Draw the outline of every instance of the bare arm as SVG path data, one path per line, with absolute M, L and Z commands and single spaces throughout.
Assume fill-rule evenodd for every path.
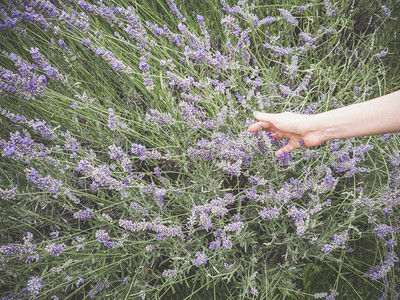
M 299 140 L 303 140 L 306 147 L 315 146 L 332 139 L 356 137 L 400 131 L 400 90 L 368 101 L 314 115 L 305 115 L 290 113 L 272 114 L 255 112 L 254 117 L 260 121 L 250 126 L 248 131 L 257 132 L 260 127 L 267 131 L 271 131 L 275 132 L 272 136 L 277 139 L 285 138 L 289 138 L 289 143 L 283 148 L 278 150 L 275 154 L 278 155 L 285 152 L 289 152 L 299 147 Z

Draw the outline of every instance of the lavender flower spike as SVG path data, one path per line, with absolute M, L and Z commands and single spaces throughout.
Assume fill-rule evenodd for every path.
M 279 9 L 279 11 L 283 17 L 287 22 L 293 26 L 297 26 L 298 24 L 298 22 L 294 16 L 292 16 L 290 12 L 284 9 Z

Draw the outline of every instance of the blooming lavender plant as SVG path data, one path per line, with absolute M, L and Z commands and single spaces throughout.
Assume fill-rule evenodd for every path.
M 254 109 L 270 113 L 290 112 L 314 114 L 388 92 L 400 82 L 386 59 L 396 52 L 383 29 L 393 21 L 396 9 L 385 2 L 363 7 L 357 2 L 329 2 L 301 3 L 291 0 L 280 5 L 243 0 L 229 1 L 221 0 L 219 5 L 202 2 L 168 0 L 128 6 L 125 1 L 39 1 L 10 1 L 0 6 L 1 53 L 0 58 L 0 197 L 4 203 L 0 216 L 1 231 L 0 264 L 4 271 L 0 275 L 2 299 L 127 298 L 213 297 L 217 299 L 238 298 L 334 298 L 340 296 L 352 298 L 395 298 L 398 267 L 397 249 L 400 167 L 397 135 L 330 141 L 308 150 L 303 146 L 298 150 L 275 157 L 273 152 L 287 144 L 287 139 L 275 140 L 267 130 L 252 134 L 247 131 Z

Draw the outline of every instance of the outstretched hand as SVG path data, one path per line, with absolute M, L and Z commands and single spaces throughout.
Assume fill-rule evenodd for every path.
M 276 139 L 288 138 L 289 140 L 287 145 L 275 152 L 276 156 L 293 150 L 300 147 L 300 141 L 303 141 L 305 147 L 309 147 L 321 144 L 323 142 L 317 133 L 318 128 L 311 128 L 311 122 L 312 116 L 308 115 L 304 115 L 287 112 L 275 114 L 268 113 L 254 112 L 254 116 L 259 122 L 256 123 L 249 126 L 249 131 L 257 133 L 260 128 L 267 132 L 274 132 L 271 136 Z

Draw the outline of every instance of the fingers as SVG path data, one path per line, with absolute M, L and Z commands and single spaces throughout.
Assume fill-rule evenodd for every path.
M 285 138 L 285 136 L 280 132 L 276 132 L 272 134 L 271 133 L 271 137 L 277 140 L 279 140 Z
M 286 153 L 293 151 L 293 150 L 297 148 L 295 147 L 289 143 L 287 145 L 275 152 L 275 156 L 277 156 L 281 154 Z
M 262 122 L 264 122 L 273 123 L 273 122 L 275 118 L 275 114 L 265 113 L 255 111 L 253 114 L 254 117 L 258 120 Z
M 275 131 L 276 128 L 269 122 L 257 122 L 257 123 L 250 125 L 248 129 L 249 129 L 250 132 L 258 132 L 258 131 L 261 127 L 263 130 L 270 131 Z

